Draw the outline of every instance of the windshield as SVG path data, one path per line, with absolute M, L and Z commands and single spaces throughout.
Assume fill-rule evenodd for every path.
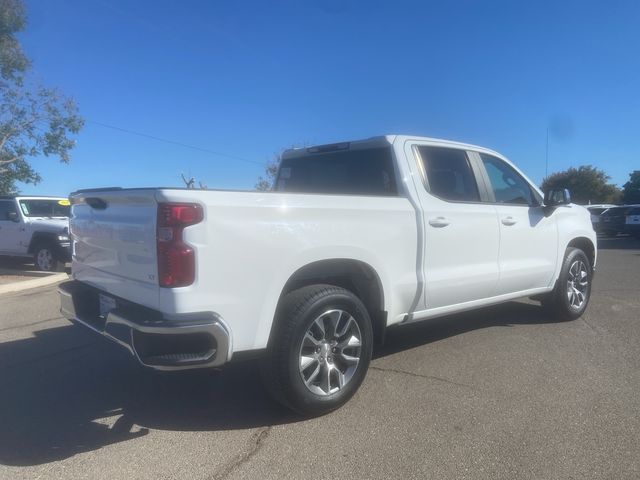
M 605 216 L 612 216 L 625 215 L 627 211 L 628 211 L 630 207 L 612 207 L 604 212 L 602 215 Z
M 603 213 L 606 209 L 607 211 L 607 207 L 597 207 L 595 208 L 588 208 L 591 214 L 595 215 L 599 215 Z
M 20 200 L 20 206 L 23 214 L 27 217 L 69 217 L 70 213 L 70 208 L 69 201 L 64 199 L 57 200 L 55 199 L 33 199 L 29 200 Z

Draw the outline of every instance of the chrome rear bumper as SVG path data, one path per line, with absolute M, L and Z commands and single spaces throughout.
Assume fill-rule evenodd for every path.
M 77 281 L 71 281 L 60 284 L 59 289 L 61 312 L 67 319 L 80 324 L 104 336 L 125 348 L 144 366 L 159 370 L 173 370 L 218 367 L 231 359 L 229 332 L 220 319 L 210 312 L 184 315 L 177 319 L 165 320 L 161 313 L 121 299 L 116 299 L 116 308 L 103 315 L 99 314 L 99 290 Z

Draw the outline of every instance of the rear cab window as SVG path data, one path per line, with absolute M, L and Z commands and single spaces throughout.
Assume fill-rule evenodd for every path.
M 294 156 L 282 159 L 274 189 L 281 192 L 327 194 L 365 195 L 380 196 L 398 196 L 398 191 L 391 147 L 380 147 L 352 150 L 347 147 L 336 151 L 321 151 L 314 152 L 312 148 L 302 152 L 299 157 Z

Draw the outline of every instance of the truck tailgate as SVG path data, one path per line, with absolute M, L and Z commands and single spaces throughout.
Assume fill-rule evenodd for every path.
M 129 288 L 136 285 L 142 288 L 130 293 L 138 298 L 146 298 L 146 304 L 157 304 L 158 291 L 156 249 L 156 229 L 157 203 L 155 199 L 155 189 L 128 190 L 106 189 L 104 190 L 79 192 L 72 195 L 72 212 L 70 220 L 70 230 L 73 240 L 73 273 L 75 278 L 127 299 Z

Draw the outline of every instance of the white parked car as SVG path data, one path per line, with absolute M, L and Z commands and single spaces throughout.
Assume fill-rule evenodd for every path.
M 142 364 L 159 370 L 216 367 L 244 358 L 259 357 L 265 384 L 277 400 L 299 412 L 316 415 L 339 407 L 355 393 L 366 375 L 374 343 L 383 341 L 386 328 L 535 295 L 558 319 L 577 319 L 587 308 L 596 260 L 596 238 L 587 209 L 570 203 L 567 190 L 549 192 L 545 200 L 536 185 L 502 155 L 481 147 L 427 138 L 396 135 L 285 151 L 272 193 L 158 188 L 85 190 L 72 193 L 71 231 L 74 249 L 71 281 L 60 286 L 61 311 L 68 318 L 95 330 L 128 349 Z
M 0 196 L 0 256 L 23 257 L 33 258 L 36 268 L 42 271 L 58 271 L 63 269 L 65 262 L 70 261 L 71 253 L 68 232 L 68 220 L 70 205 L 68 199 L 56 197 L 8 196 Z

